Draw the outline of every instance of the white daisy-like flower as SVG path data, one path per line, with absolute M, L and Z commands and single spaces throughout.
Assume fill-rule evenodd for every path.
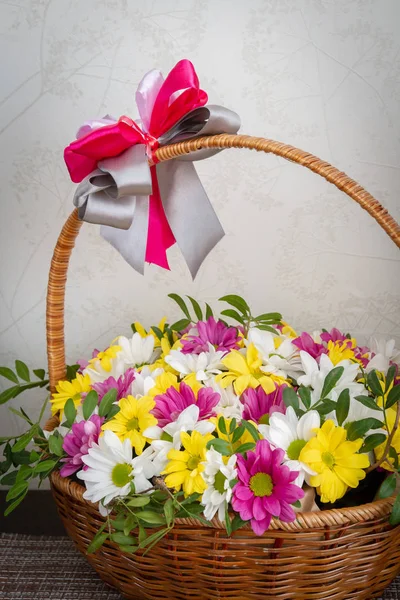
M 303 368 L 305 374 L 297 378 L 297 384 L 312 388 L 311 395 L 311 401 L 313 405 L 320 400 L 323 386 L 326 377 L 331 370 L 336 367 L 343 367 L 344 370 L 342 375 L 335 386 L 327 396 L 327 398 L 336 401 L 343 390 L 347 388 L 350 394 L 350 399 L 358 395 L 362 395 L 365 390 L 363 384 L 357 383 L 356 378 L 360 373 L 360 364 L 354 363 L 347 359 L 340 361 L 338 364 L 334 365 L 326 353 L 321 355 L 319 364 L 311 355 L 304 351 L 300 351 L 300 356 Z
M 88 367 L 83 370 L 83 375 L 89 375 L 91 383 L 101 383 L 110 377 L 113 377 L 117 380 L 120 376 L 124 374 L 127 369 L 128 368 L 123 359 L 119 351 L 115 358 L 110 358 L 110 369 L 108 370 L 104 369 L 101 364 L 100 360 L 96 360 L 90 363 Z
M 400 362 L 400 350 L 395 348 L 395 340 L 393 339 L 387 341 L 383 339 L 371 338 L 370 345 L 371 352 L 375 354 L 366 366 L 365 371 L 368 373 L 374 369 L 375 369 L 386 374 L 390 366 L 391 361 L 397 364 Z
M 137 367 L 146 364 L 152 364 L 159 356 L 161 351 L 160 348 L 154 350 L 155 339 L 153 335 L 150 335 L 143 337 L 137 332 L 133 334 L 131 339 L 121 336 L 118 338 L 117 343 L 121 348 L 119 355 L 125 361 L 126 368 L 133 367 Z
M 225 516 L 226 508 L 232 497 L 232 491 L 231 482 L 237 477 L 236 460 L 236 455 L 232 455 L 226 463 L 223 456 L 213 448 L 209 449 L 206 454 L 205 467 L 202 476 L 208 486 L 202 497 L 201 504 L 205 507 L 204 512 L 204 516 L 210 522 L 218 511 L 218 517 L 221 522 L 225 522 Z
M 294 483 L 300 487 L 303 485 L 304 479 L 308 480 L 310 476 L 316 474 L 306 464 L 298 460 L 302 449 L 310 439 L 316 435 L 314 430 L 320 427 L 320 414 L 315 410 L 311 410 L 298 418 L 293 408 L 289 406 L 285 414 L 275 412 L 270 417 L 269 425 L 257 425 L 261 435 L 277 448 L 283 449 L 285 453 L 284 463 L 293 471 L 299 471 L 299 474 Z
M 199 407 L 195 405 L 190 405 L 181 412 L 176 420 L 166 425 L 162 428 L 155 426 L 147 428 L 143 433 L 144 436 L 152 441 L 151 446 L 154 452 L 152 459 L 157 469 L 160 473 L 167 465 L 168 461 L 167 454 L 172 449 L 178 450 L 182 447 L 180 432 L 197 431 L 204 435 L 214 432 L 215 426 L 212 422 L 205 420 L 199 420 Z
M 222 357 L 227 353 L 215 350 L 211 343 L 208 343 L 209 351 L 198 354 L 185 354 L 180 350 L 171 350 L 169 354 L 165 357 L 165 362 L 171 366 L 174 370 L 178 372 L 181 377 L 195 373 L 196 380 L 202 382 L 207 380 L 211 377 L 220 373 L 223 366 L 221 362 Z
M 220 400 L 214 409 L 217 415 L 222 415 L 225 419 L 235 418 L 239 421 L 242 417 L 243 409 L 243 404 L 235 393 L 232 385 L 227 386 L 226 388 L 222 388 L 215 380 L 215 378 L 210 378 L 205 384 L 206 386 L 211 388 L 220 395 Z
M 85 499 L 94 503 L 101 501 L 101 505 L 104 507 L 117 497 L 123 497 L 131 492 L 131 483 L 134 483 L 135 493 L 141 493 L 153 487 L 149 479 L 154 475 L 154 467 L 145 451 L 140 457 L 132 459 L 132 447 L 129 439 L 122 442 L 113 431 L 105 431 L 104 435 L 100 437 L 98 443 L 91 446 L 88 450 L 88 454 L 82 457 L 82 461 L 88 468 L 77 473 L 77 477 L 85 482 L 86 490 L 83 495 Z
M 285 336 L 275 335 L 270 332 L 261 330 L 255 327 L 249 329 L 247 344 L 252 343 L 258 351 L 262 360 L 263 364 L 260 368 L 263 372 L 287 378 L 288 376 L 297 377 L 302 371 L 302 366 L 300 361 L 298 348 L 292 343 L 291 338 Z
M 131 395 L 136 398 L 140 398 L 147 395 L 151 388 L 155 386 L 155 379 L 165 371 L 161 367 L 151 371 L 150 367 L 146 365 L 139 371 L 135 371 L 135 378 L 131 386 Z

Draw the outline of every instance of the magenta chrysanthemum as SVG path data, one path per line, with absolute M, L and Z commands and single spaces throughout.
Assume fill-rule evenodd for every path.
M 188 335 L 188 337 L 181 339 L 182 345 L 182 352 L 186 354 L 198 354 L 209 351 L 209 343 L 214 346 L 217 351 L 229 351 L 233 349 L 238 349 L 239 332 L 237 328 L 227 326 L 221 321 L 215 321 L 214 317 L 210 316 L 207 321 L 200 321 L 196 324 L 198 335 Z
M 159 427 L 163 427 L 169 423 L 175 421 L 183 410 L 189 406 L 195 404 L 199 407 L 199 420 L 204 420 L 216 415 L 214 408 L 218 403 L 220 399 L 220 395 L 211 388 L 207 387 L 200 389 L 197 394 L 197 399 L 192 389 L 182 381 L 179 387 L 179 391 L 172 387 L 167 390 L 165 394 L 157 395 L 154 399 L 156 406 L 151 412 L 157 418 Z
M 98 415 L 94 414 L 87 421 L 83 420 L 78 423 L 74 423 L 70 432 L 65 437 L 63 443 L 63 449 L 69 456 L 60 460 L 65 464 L 60 470 L 60 476 L 66 477 L 74 473 L 83 467 L 82 456 L 87 455 L 89 449 L 93 444 L 98 442 L 99 436 L 104 419 Z
M 117 391 L 117 401 L 125 397 L 130 394 L 131 385 L 135 378 L 135 374 L 134 369 L 130 368 L 122 375 L 116 380 L 114 377 L 108 377 L 105 381 L 97 383 L 92 384 L 93 389 L 97 392 L 99 397 L 99 402 L 103 397 L 110 389 L 115 388 Z
M 300 336 L 291 341 L 297 348 L 306 352 L 311 355 L 314 359 L 318 359 L 321 355 L 327 353 L 327 349 L 321 344 L 315 342 L 311 336 L 311 335 L 304 331 Z
M 269 424 L 269 418 L 272 413 L 277 412 L 284 414 L 287 410 L 283 401 L 283 391 L 287 385 L 276 386 L 274 391 L 268 394 L 264 390 L 261 386 L 255 389 L 249 388 L 242 394 L 241 399 L 244 405 L 243 414 L 244 419 L 253 421 L 259 424 Z
M 334 342 L 339 341 L 350 341 L 346 336 L 346 335 L 336 328 L 334 328 L 329 332 L 325 331 L 320 334 L 321 340 L 323 340 L 326 344 L 330 341 Z
M 247 459 L 239 454 L 237 459 L 238 482 L 233 489 L 232 505 L 234 510 L 239 513 L 241 518 L 246 521 L 251 520 L 252 529 L 256 535 L 262 535 L 269 527 L 272 516 L 277 517 L 286 522 L 292 522 L 296 517 L 291 504 L 304 497 L 303 489 L 292 483 L 298 475 L 298 471 L 292 471 L 286 466 L 281 464 L 285 453 L 280 449 L 273 450 L 267 440 L 259 440 L 254 451 L 247 453 Z

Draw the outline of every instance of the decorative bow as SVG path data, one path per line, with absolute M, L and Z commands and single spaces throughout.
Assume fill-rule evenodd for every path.
M 81 220 L 102 225 L 101 233 L 121 254 L 133 268 L 143 274 L 145 261 L 169 269 L 166 250 L 177 241 L 193 278 L 207 255 L 223 236 L 224 232 L 192 163 L 215 154 L 218 150 L 203 149 L 174 160 L 149 166 L 149 159 L 155 164 L 154 151 L 160 146 L 204 135 L 238 132 L 240 120 L 237 114 L 221 106 L 207 105 L 208 95 L 201 89 L 192 62 L 183 59 L 174 67 L 165 80 L 158 70 L 151 71 L 140 81 L 135 97 L 141 121 L 135 121 L 123 115 L 118 121 L 109 116 L 84 123 L 77 133 L 77 138 L 65 149 L 64 156 L 72 181 L 79 184 L 73 200 Z

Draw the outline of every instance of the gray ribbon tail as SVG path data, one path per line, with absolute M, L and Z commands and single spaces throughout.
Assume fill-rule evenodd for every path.
M 162 163 L 156 165 L 158 182 L 163 205 L 166 216 L 175 238 L 188 266 L 193 279 L 194 279 L 202 263 L 208 254 L 224 236 L 224 231 L 204 189 L 192 163 L 173 160 Z

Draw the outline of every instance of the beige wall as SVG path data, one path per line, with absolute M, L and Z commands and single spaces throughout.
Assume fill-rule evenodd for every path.
M 73 189 L 63 163 L 62 152 L 83 120 L 107 113 L 136 116 L 133 92 L 144 72 L 156 66 L 165 73 L 183 56 L 193 61 L 211 102 L 223 104 L 241 113 L 243 132 L 282 140 L 323 157 L 358 180 L 400 219 L 400 134 L 399 125 L 400 87 L 400 5 L 398 0 L 70 0 L 16 0 L 0 3 L 1 50 L 2 60 L 0 127 L 1 235 L 0 364 L 11 365 L 17 356 L 35 368 L 45 365 L 45 295 L 47 270 L 56 237 L 71 208 Z M 311 172 L 274 157 L 230 150 L 197 166 L 227 235 L 204 264 L 196 281 L 192 282 L 178 249 L 170 251 L 171 273 L 149 266 L 144 278 L 133 272 L 99 236 L 96 226 L 84 226 L 73 257 L 67 295 L 67 354 L 70 361 L 108 343 L 116 334 L 129 331 L 129 323 L 136 317 L 148 325 L 168 311 L 177 314 L 166 296 L 172 290 L 212 302 L 226 291 L 244 294 L 259 312 L 279 309 L 298 329 L 338 325 L 366 341 L 371 334 L 400 337 L 399 253 L 381 229 L 360 208 Z M 15 418 L 1 408 L 0 436 L 17 428 Z M 22 402 L 36 410 L 41 394 L 31 395 Z

